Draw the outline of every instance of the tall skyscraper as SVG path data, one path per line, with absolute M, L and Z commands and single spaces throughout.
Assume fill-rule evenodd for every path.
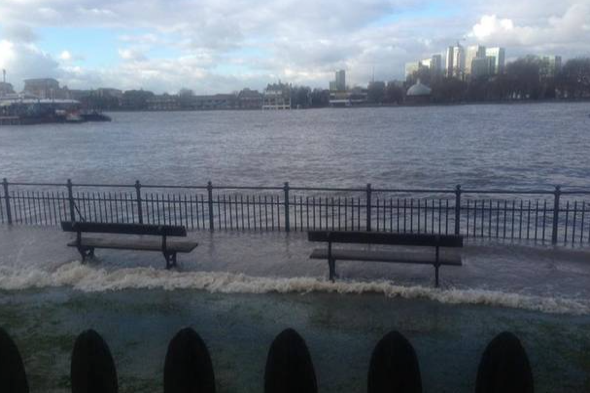
M 346 83 L 345 70 L 340 70 L 335 72 L 335 84 L 336 90 L 341 91 L 345 91 L 346 89 Z
M 505 49 L 500 47 L 496 47 L 492 48 L 486 48 L 486 56 L 494 57 L 494 68 L 492 72 L 494 74 L 503 74 L 505 67 Z
M 486 47 L 479 45 L 471 46 L 466 48 L 465 55 L 465 75 L 472 75 L 472 64 L 475 59 L 482 59 L 486 57 Z
M 465 71 L 465 49 L 458 42 L 456 46 L 452 46 L 447 49 L 446 60 L 446 73 L 445 73 L 447 77 L 454 77 L 460 79 L 464 79 Z
M 551 56 L 541 56 L 541 60 L 540 75 L 542 77 L 554 77 L 561 71 L 562 65 L 562 60 L 561 56 L 549 55 Z
M 450 46 L 447 50 L 446 52 L 445 63 L 445 76 L 448 77 L 452 77 L 453 75 L 454 63 L 454 47 Z
M 407 78 L 412 75 L 419 70 L 421 66 L 421 62 L 409 62 L 411 63 L 406 63 L 405 68 L 405 74 L 406 78 Z
M 465 71 L 465 48 L 458 43 L 454 48 L 454 57 L 453 61 L 454 65 L 453 76 L 459 79 L 464 79 Z
M 472 63 L 471 69 L 470 78 L 475 79 L 492 75 L 494 67 L 495 57 L 489 56 L 482 57 L 477 57 L 472 60 L 471 65 Z
M 442 73 L 443 68 L 442 59 L 442 55 L 438 54 L 436 54 L 431 57 L 430 61 L 430 65 L 431 75 L 434 76 L 440 76 Z

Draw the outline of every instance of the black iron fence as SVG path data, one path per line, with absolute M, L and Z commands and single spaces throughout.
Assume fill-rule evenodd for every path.
M 210 182 L 205 186 L 179 186 L 145 185 L 138 181 L 132 185 L 97 184 L 51 183 L 10 183 L 4 178 L 2 185 L 3 190 L 0 201 L 0 223 L 50 226 L 59 224 L 60 220 L 70 220 L 184 225 L 191 230 L 204 229 L 278 231 L 304 231 L 312 229 L 367 230 L 413 233 L 457 234 L 475 238 L 522 240 L 556 243 L 590 245 L 590 198 L 590 191 L 566 190 L 556 187 L 552 190 L 467 190 L 459 186 L 449 189 L 395 189 L 373 188 L 370 184 L 361 188 L 325 188 L 291 187 L 287 182 L 281 187 L 253 187 L 215 186 Z

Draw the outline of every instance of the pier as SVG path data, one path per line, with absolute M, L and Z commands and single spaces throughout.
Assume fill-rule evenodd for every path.
M 19 125 L 23 124 L 21 118 L 17 116 L 0 116 L 0 125 Z

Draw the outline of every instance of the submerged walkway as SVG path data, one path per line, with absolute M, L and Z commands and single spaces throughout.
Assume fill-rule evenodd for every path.
M 529 246 L 525 244 L 479 244 L 469 240 L 462 252 L 464 264 L 462 268 L 444 269 L 442 289 L 485 290 L 544 297 L 590 300 L 590 250 L 582 249 Z M 210 279 L 216 277 L 230 280 L 245 276 L 266 279 L 315 279 L 322 282 L 327 276 L 327 264 L 323 261 L 310 260 L 309 255 L 314 245 L 308 242 L 304 233 L 243 233 L 218 231 L 213 233 L 203 232 L 189 232 L 189 238 L 198 241 L 200 245 L 193 253 L 179 258 L 179 268 L 171 274 L 170 285 L 174 285 L 179 273 L 207 273 Z M 35 286 L 34 277 L 45 278 L 43 274 L 36 276 L 30 272 L 53 272 L 80 259 L 76 251 L 65 246 L 71 236 L 53 228 L 11 227 L 0 227 L 0 288 L 3 284 L 2 275 L 27 273 L 23 286 Z M 393 284 L 408 287 L 430 287 L 432 279 L 432 266 L 377 264 L 360 264 L 352 262 L 340 262 L 339 273 L 343 282 L 368 282 L 387 281 Z M 158 271 L 162 270 L 160 256 L 136 252 L 100 250 L 96 261 L 85 266 L 91 269 L 103 269 L 114 276 L 109 279 L 115 279 L 119 270 L 153 268 Z M 140 286 L 138 282 L 128 282 L 129 287 Z M 161 276 L 160 280 L 165 282 L 167 276 Z M 136 280 L 142 280 L 140 273 Z
M 70 351 L 78 333 L 91 327 L 102 333 L 114 352 L 121 386 L 138 393 L 153 393 L 160 386 L 167 341 L 181 328 L 191 326 L 200 333 L 210 349 L 220 391 L 262 392 L 261 378 L 268 348 L 276 334 L 290 326 L 306 337 L 317 372 L 319 391 L 326 393 L 364 391 L 371 350 L 383 335 L 395 328 L 414 344 L 423 372 L 423 384 L 426 391 L 474 392 L 478 360 L 488 342 L 504 329 L 516 333 L 529 353 L 537 391 L 584 392 L 590 379 L 590 315 L 558 300 L 561 296 L 576 300 L 577 304 L 588 304 L 590 275 L 589 251 L 503 245 L 468 245 L 464 251 L 464 267 L 445 272 L 442 291 L 431 288 L 431 267 L 342 264 L 339 270 L 344 279 L 335 284 L 326 281 L 326 265 L 307 259 L 311 248 L 304 235 L 295 233 L 190 233 L 202 245 L 188 258 L 180 258 L 177 271 L 165 271 L 158 255 L 102 250 L 96 263 L 81 266 L 77 252 L 65 246 L 69 236 L 54 228 L 13 227 L 0 230 L 0 295 L 0 320 L 22 351 L 25 367 L 33 372 L 30 382 L 32 392 L 66 393 L 70 389 L 68 385 Z M 554 307 L 547 313 L 535 303 Z

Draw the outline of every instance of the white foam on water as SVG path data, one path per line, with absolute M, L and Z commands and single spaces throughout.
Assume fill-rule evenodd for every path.
M 308 277 L 281 278 L 273 277 L 258 277 L 225 272 L 186 272 L 170 271 L 151 268 L 129 268 L 110 270 L 84 265 L 79 262 L 71 262 L 61 266 L 52 272 L 36 268 L 18 269 L 7 267 L 0 267 L 0 290 L 21 290 L 25 289 L 68 286 L 83 292 L 93 292 L 116 291 L 128 289 L 160 289 L 169 291 L 185 289 L 200 290 L 216 293 L 309 293 L 313 292 L 347 294 L 378 293 L 390 298 L 419 299 L 426 299 L 446 304 L 459 304 L 484 305 L 515 308 L 550 313 L 582 315 L 590 315 L 590 300 L 558 297 L 545 297 L 478 289 L 439 289 L 422 286 L 401 286 L 389 281 L 374 281 L 370 282 L 352 281 L 341 281 L 333 283 L 320 278 Z

